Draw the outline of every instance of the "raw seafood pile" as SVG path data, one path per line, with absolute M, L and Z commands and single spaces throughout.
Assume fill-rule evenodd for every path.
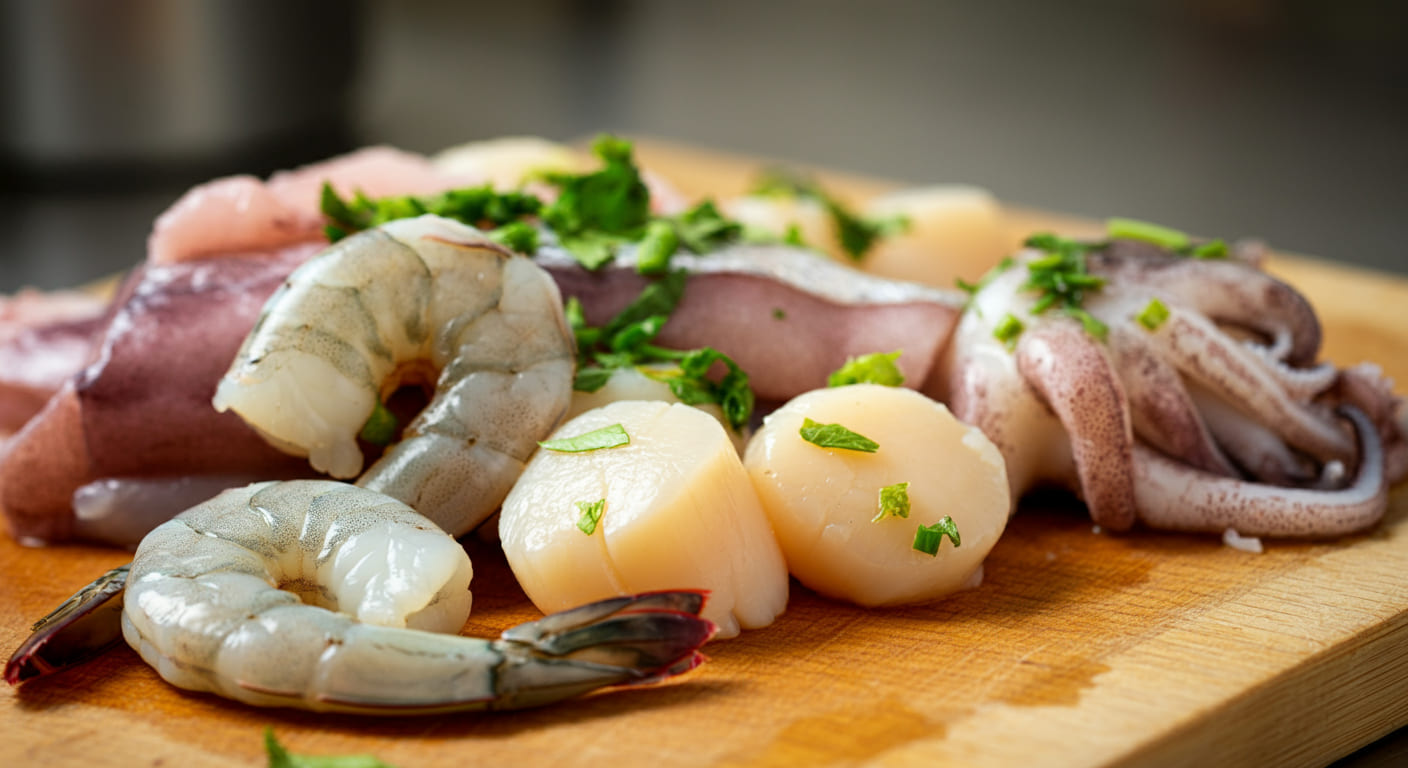
M 536 604 L 545 611 L 611 595 L 709 587 L 716 601 L 691 608 L 729 633 L 769 623 L 785 606 L 787 570 L 820 592 L 868 605 L 934 598 L 980 581 L 982 562 L 1021 492 L 1043 481 L 1068 484 L 1108 529 L 1133 525 L 1319 537 L 1363 529 L 1382 516 L 1388 485 L 1408 470 L 1401 403 L 1371 371 L 1315 365 L 1319 327 L 1299 295 L 1243 263 L 1201 260 L 1205 244 L 1158 241 L 1146 231 L 1096 244 L 1044 238 L 965 297 L 955 292 L 868 276 L 797 243 L 837 250 L 784 214 L 770 233 L 747 232 L 712 206 L 652 192 L 618 143 L 604 143 L 597 173 L 546 172 L 540 199 L 442 192 L 478 179 L 459 154 L 454 170 L 390 151 L 368 153 L 270 180 L 228 179 L 193 191 L 158 222 L 149 261 L 120 291 L 94 357 L 13 440 L 0 463 L 0 500 L 15 536 L 44 542 L 75 536 L 120 541 L 154 520 L 132 524 L 122 496 L 139 488 L 172 513 L 211 495 L 194 477 L 266 479 L 315 470 L 350 478 L 391 442 L 359 484 L 409 504 L 452 534 L 465 533 L 505 501 L 500 529 L 511 566 Z M 622 372 L 665 383 L 669 400 L 718 406 L 714 418 L 678 405 L 624 401 L 590 409 L 558 428 L 570 387 L 596 392 Z M 793 206 L 808 199 L 835 219 L 839 251 L 852 258 L 901 227 L 895 219 L 857 217 L 805 186 L 754 205 Z M 680 672 L 706 634 L 685 621 L 676 654 L 652 659 L 654 674 Z M 401 431 L 391 398 L 406 383 L 427 389 L 426 408 Z M 746 470 L 734 447 L 746 432 L 754 395 L 780 407 L 749 444 Z M 904 197 L 878 210 L 912 216 L 935 206 L 932 197 Z M 818 393 L 832 371 L 868 358 L 873 369 Z M 924 469 L 959 461 L 971 468 L 944 484 Z M 888 389 L 905 382 L 950 403 L 966 428 L 924 395 Z M 936 504 L 949 484 L 969 481 L 963 504 Z M 906 440 L 931 417 L 930 446 Z M 471 228 L 443 218 L 472 204 Z M 271 595 L 286 576 L 257 575 Z M 99 496 L 91 514 L 72 501 Z M 159 558 L 181 549 L 151 544 Z

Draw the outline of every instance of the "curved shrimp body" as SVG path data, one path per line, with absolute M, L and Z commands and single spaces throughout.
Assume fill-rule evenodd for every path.
M 468 709 L 507 709 L 544 704 L 607 685 L 646 681 L 690 668 L 698 661 L 697 647 L 713 633 L 712 624 L 696 617 L 703 599 L 698 593 L 659 593 L 585 607 L 516 627 L 492 641 L 435 632 L 458 632 L 469 613 L 471 565 L 462 547 L 425 518 L 385 495 L 333 481 L 314 480 L 256 484 L 224 493 L 158 527 L 139 546 L 128 578 L 122 618 L 124 637 L 165 680 L 182 688 L 212 692 L 251 704 L 375 714 L 407 714 Z
M 560 418 L 570 402 L 575 349 L 555 282 L 531 261 L 494 244 L 473 228 L 437 216 L 396 221 L 342 240 L 295 271 L 269 301 L 217 389 L 213 404 L 219 410 L 232 409 L 280 450 L 308 457 L 313 468 L 339 478 L 357 477 L 364 463 L 357 436 L 379 405 L 404 382 L 436 382 L 430 403 L 358 483 L 406 502 L 456 536 L 485 519 L 502 501 L 534 449 Z

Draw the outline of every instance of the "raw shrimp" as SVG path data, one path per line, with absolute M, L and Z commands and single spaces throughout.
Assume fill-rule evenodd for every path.
M 408 507 L 384 495 L 332 480 L 260 483 L 228 491 L 160 526 L 144 539 L 130 568 L 121 627 L 127 642 L 173 686 L 210 692 L 251 704 L 370 714 L 405 714 L 478 709 L 511 709 L 545 704 L 605 686 L 647 682 L 690 669 L 702 660 L 696 649 L 714 633 L 714 625 L 697 617 L 705 597 L 699 592 L 650 593 L 593 604 L 514 627 L 492 641 L 454 635 L 469 615 L 471 564 L 461 545 Z
M 398 221 L 347 238 L 296 270 L 272 297 L 218 387 L 213 403 L 218 410 L 232 409 L 280 450 L 307 457 L 314 468 L 340 478 L 357 477 L 364 460 L 356 438 L 370 416 L 400 384 L 435 380 L 434 396 L 397 442 L 357 482 L 403 501 L 456 537 L 468 531 L 496 510 L 537 445 L 559 420 L 570 402 L 575 349 L 556 286 L 546 272 L 458 222 L 429 215 Z

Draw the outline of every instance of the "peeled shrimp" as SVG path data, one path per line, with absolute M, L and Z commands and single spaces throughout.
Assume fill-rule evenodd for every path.
M 127 642 L 172 685 L 192 690 L 207 691 L 250 704 L 370 714 L 404 714 L 477 709 L 507 709 L 541 705 L 605 686 L 645 682 L 687 670 L 701 661 L 696 649 L 715 631 L 712 623 L 697 617 L 704 600 L 699 592 L 650 593 L 594 604 L 514 627 L 493 641 L 454 635 L 469 614 L 471 563 L 460 545 L 410 508 L 382 494 L 329 480 L 259 483 L 226 492 L 161 525 L 144 539 L 129 570 L 121 629 Z M 111 574 L 103 586 L 80 593 L 70 604 L 92 612 L 113 594 Z M 29 677 L 24 671 L 6 669 L 12 682 Z
M 357 477 L 364 462 L 357 435 L 374 411 L 403 382 L 435 381 L 434 397 L 397 442 L 357 482 L 403 501 L 455 536 L 468 531 L 496 510 L 536 447 L 564 413 L 570 401 L 575 349 L 555 283 L 543 270 L 458 222 L 429 215 L 398 221 L 347 238 L 296 270 L 272 297 L 218 387 L 213 403 L 218 410 L 232 409 L 274 446 L 294 455 L 307 456 L 313 468 L 339 478 Z

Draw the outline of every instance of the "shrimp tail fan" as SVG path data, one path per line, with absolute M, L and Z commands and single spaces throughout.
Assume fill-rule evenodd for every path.
M 514 691 L 514 695 L 497 701 L 496 708 L 519 708 L 559 699 L 604 686 L 646 684 L 689 671 L 705 660 L 699 649 L 718 630 L 712 621 L 698 617 L 708 594 L 697 590 L 652 592 L 607 599 L 551 615 L 540 620 L 516 626 L 504 632 L 496 646 L 510 658 L 517 656 L 525 663 L 503 665 L 500 674 L 518 679 L 499 681 L 501 690 Z

